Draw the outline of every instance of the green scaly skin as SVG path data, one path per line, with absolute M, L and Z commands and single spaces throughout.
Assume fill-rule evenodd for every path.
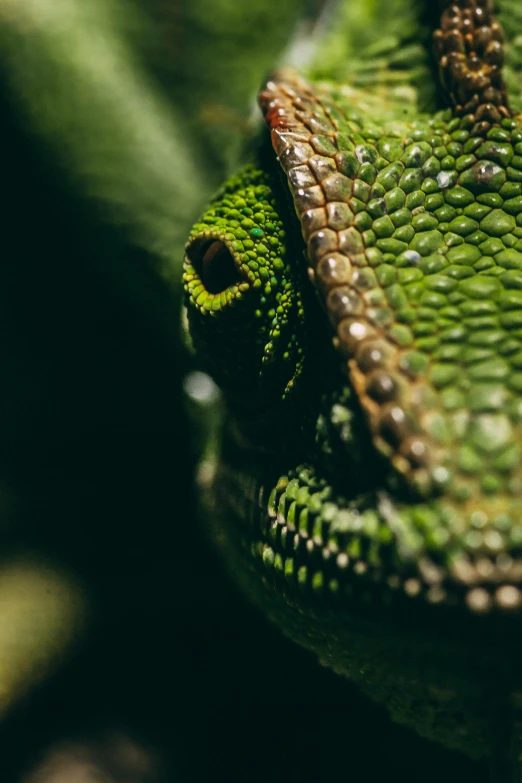
M 260 104 L 273 139 L 261 138 L 246 166 L 225 184 L 190 234 L 184 277 L 191 335 L 202 363 L 223 389 L 228 408 L 221 457 L 208 501 L 214 534 L 240 584 L 290 637 L 316 652 L 322 663 L 355 680 L 373 697 L 386 703 L 393 717 L 429 737 L 475 756 L 506 754 L 522 688 L 520 613 L 522 609 L 522 121 L 519 115 L 520 75 L 515 32 L 522 29 L 522 13 L 512 1 L 503 3 L 510 109 L 430 109 L 439 89 L 428 64 L 429 16 L 418 2 L 361 3 L 341 8 L 354 41 L 369 29 L 367 16 L 390 21 L 387 38 L 365 35 L 366 59 L 337 56 L 347 41 L 331 35 L 332 62 L 311 70 L 321 81 L 309 83 L 290 70 L 276 73 L 260 94 Z M 498 780 L 517 780 L 516 764 Z M 487 9 L 486 1 L 455 6 Z

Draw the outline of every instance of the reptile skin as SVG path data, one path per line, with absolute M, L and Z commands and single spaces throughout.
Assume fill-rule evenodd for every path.
M 332 80 L 308 81 L 293 70 L 277 70 L 260 91 L 259 103 L 267 130 L 252 148 L 250 161 L 223 186 L 192 231 L 186 249 L 184 281 L 191 336 L 202 364 L 222 388 L 227 408 L 219 463 L 207 500 L 213 533 L 239 583 L 265 613 L 296 641 L 314 651 L 322 663 L 358 682 L 370 696 L 385 703 L 393 717 L 429 737 L 475 756 L 507 757 L 522 691 L 522 340 L 522 121 L 516 95 L 508 94 L 502 66 L 515 44 L 505 37 L 490 0 L 440 3 L 433 38 L 433 67 L 439 110 L 423 111 L 422 94 L 380 75 L 366 87 Z M 498 774 L 498 780 L 519 780 L 516 761 Z M 506 3 L 506 28 L 516 26 L 516 5 Z

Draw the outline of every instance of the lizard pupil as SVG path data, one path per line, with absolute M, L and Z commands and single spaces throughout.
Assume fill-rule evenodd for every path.
M 239 280 L 239 274 L 233 258 L 229 250 L 225 244 L 218 240 L 214 240 L 202 246 L 198 252 L 197 257 L 193 259 L 194 266 L 207 292 L 211 294 L 217 294 L 224 291 Z

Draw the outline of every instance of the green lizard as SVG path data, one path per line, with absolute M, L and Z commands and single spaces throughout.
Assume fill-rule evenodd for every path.
M 495 781 L 520 781 L 519 754 L 522 686 L 520 617 L 522 610 L 522 122 L 517 30 L 522 31 L 522 14 L 514 0 L 506 0 L 497 19 L 491 0 L 461 0 L 453 3 L 361 2 L 343 5 L 343 30 L 363 55 L 339 61 L 335 32 L 309 82 L 292 70 L 277 70 L 259 93 L 259 104 L 268 130 L 254 146 L 249 162 L 223 186 L 191 233 L 186 249 L 184 279 L 191 336 L 203 364 L 223 390 L 228 409 L 219 464 L 210 493 L 212 528 L 233 573 L 254 601 L 293 639 L 315 652 L 322 663 L 358 682 L 369 695 L 386 703 L 393 717 L 416 728 L 420 733 L 477 757 L 491 756 Z

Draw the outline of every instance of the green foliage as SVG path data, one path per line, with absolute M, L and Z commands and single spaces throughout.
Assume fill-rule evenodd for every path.
M 151 265 L 176 288 L 179 280 L 180 249 L 188 226 L 231 155 L 237 156 L 250 110 L 248 103 L 260 79 L 288 38 L 300 8 L 297 2 L 281 4 L 277 13 L 269 13 L 270 2 L 255 0 L 246 12 L 242 4 L 226 2 L 173 4 L 93 0 L 87 4 L 79 0 L 31 0 L 23 3 L 7 0 L 0 5 L 0 68 L 11 112 L 29 136 L 29 143 L 45 159 L 49 175 L 58 179 L 89 208 L 95 207 L 98 222 L 116 228 L 123 242 L 146 251 Z

